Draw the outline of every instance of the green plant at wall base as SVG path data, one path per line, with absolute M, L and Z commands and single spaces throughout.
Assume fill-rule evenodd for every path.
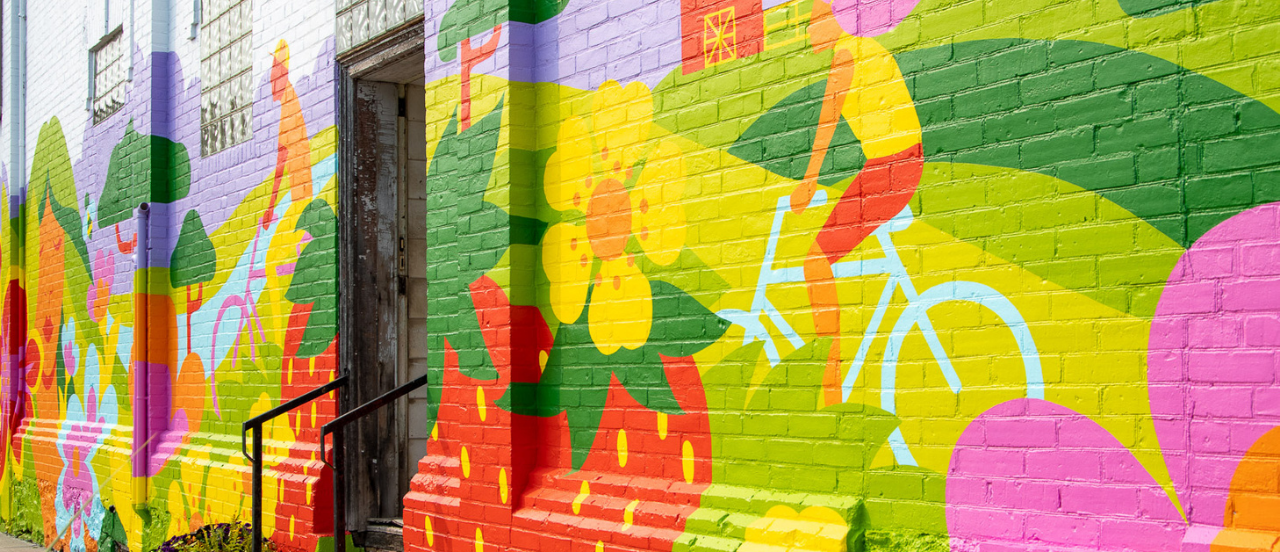
M 44 543 L 43 524 L 40 505 L 41 499 L 34 477 L 25 477 L 20 481 L 12 482 L 13 504 L 30 506 L 15 508 L 14 516 L 5 526 L 5 532 L 21 539 L 37 543 Z
M 252 530 L 251 525 L 237 520 L 227 523 L 218 523 L 206 525 L 189 533 L 175 536 L 165 541 L 160 547 L 160 552 L 247 552 L 253 549 Z M 263 542 L 263 549 L 269 552 L 274 551 L 275 547 L 271 541 L 267 540 Z
M 163 543 L 167 536 L 170 520 L 170 514 L 166 509 L 149 507 L 136 511 L 143 522 L 142 533 L 142 551 L 149 552 L 157 550 Z

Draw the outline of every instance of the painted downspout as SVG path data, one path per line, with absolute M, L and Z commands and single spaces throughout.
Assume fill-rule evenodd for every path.
M 132 453 L 133 489 L 134 506 L 145 506 L 148 498 L 148 466 L 150 461 L 152 445 L 150 441 L 150 414 L 149 325 L 149 290 L 148 273 L 150 242 L 149 238 L 150 210 L 148 203 L 143 203 L 135 210 L 137 227 L 136 232 L 137 246 L 134 252 L 135 278 L 134 285 L 135 306 L 134 315 L 134 334 L 133 369 L 134 373 L 132 394 L 133 420 L 133 449 Z
M 26 0 L 11 0 L 12 16 L 10 20 L 10 83 L 9 119 L 10 131 L 9 182 L 10 222 L 10 253 L 8 277 L 9 297 L 3 315 L 8 326 L 7 358 L 8 386 L 2 390 L 6 416 L 6 443 L 16 429 L 15 424 L 26 415 L 20 409 L 26 408 L 25 387 L 26 302 L 24 281 L 25 253 L 25 218 L 23 211 L 26 194 L 26 27 L 27 17 Z M 13 518 L 13 501 L 4 501 L 0 511 L 8 520 Z M 6 485 L 12 485 L 12 478 L 5 478 Z

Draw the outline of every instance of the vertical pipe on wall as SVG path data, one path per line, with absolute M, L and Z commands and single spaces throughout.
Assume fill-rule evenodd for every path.
M 25 217 L 22 211 L 25 205 L 26 187 L 26 123 L 25 119 L 26 97 L 26 0 L 11 0 L 9 60 L 10 76 L 8 104 L 9 110 L 8 119 L 10 128 L 9 185 L 10 216 L 17 219 L 17 232 L 11 232 L 10 269 L 9 280 L 18 279 L 19 290 L 25 288 L 22 281 L 25 263 Z M 9 389 L 4 390 L 10 400 L 25 392 L 25 375 L 21 371 L 25 363 L 26 327 L 26 301 L 14 296 L 6 303 L 9 311 L 3 314 L 10 323 L 9 331 L 8 356 Z M 12 501 L 4 501 L 4 513 L 7 519 L 12 519 Z M 11 289 L 8 293 L 20 295 L 26 292 Z M 25 405 L 25 399 L 19 399 L 17 404 Z M 6 485 L 11 484 L 11 478 L 5 478 Z
M 148 317 L 148 274 L 150 242 L 149 238 L 150 212 L 149 204 L 143 203 L 135 210 L 137 224 L 136 233 L 137 245 L 134 252 L 135 272 L 135 288 L 133 372 L 133 456 L 132 460 L 133 482 L 133 498 L 135 506 L 145 505 L 148 497 L 148 465 L 150 461 L 150 432 L 149 391 L 150 387 Z
M 10 170 L 10 185 L 12 189 L 25 188 L 26 174 L 26 126 L 25 122 L 26 90 L 26 0 L 11 0 L 14 14 L 10 21 L 10 69 L 12 81 L 10 91 L 9 105 L 10 109 L 9 120 L 11 137 Z

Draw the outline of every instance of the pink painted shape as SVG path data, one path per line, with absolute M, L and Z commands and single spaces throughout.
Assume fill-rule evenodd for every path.
M 1187 526 L 1163 489 L 1144 471 L 1135 468 L 1137 461 L 1112 435 L 1088 418 L 1064 407 L 1036 399 L 1018 399 L 993 407 L 968 426 L 956 445 L 947 482 L 947 520 L 954 550 L 1060 551 L 1109 550 L 1137 552 L 1179 550 Z M 989 467 L 1014 464 L 1013 456 L 1020 458 L 1020 473 Z M 1006 445 L 1012 442 L 1026 443 L 1016 449 Z
M 845 32 L 853 36 L 872 37 L 889 32 L 905 19 L 918 4 L 919 0 L 833 0 L 832 10 L 838 23 Z
M 1172 272 L 1159 303 L 1151 329 L 1148 360 L 1149 395 L 1157 435 L 1178 494 L 1194 526 L 1222 527 L 1228 488 L 1243 454 L 1264 432 L 1280 424 L 1280 372 L 1277 368 L 1277 347 L 1280 343 L 1280 256 L 1280 204 L 1268 204 L 1239 213 L 1205 234 L 1185 253 Z

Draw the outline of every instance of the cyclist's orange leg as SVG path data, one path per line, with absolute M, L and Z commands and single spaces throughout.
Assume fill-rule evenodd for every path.
M 811 247 L 804 265 L 804 270 L 816 333 L 820 337 L 831 337 L 831 345 L 823 378 L 823 397 L 824 405 L 831 405 L 843 402 L 840 390 L 840 363 L 841 353 L 840 306 L 831 261 L 816 241 Z

